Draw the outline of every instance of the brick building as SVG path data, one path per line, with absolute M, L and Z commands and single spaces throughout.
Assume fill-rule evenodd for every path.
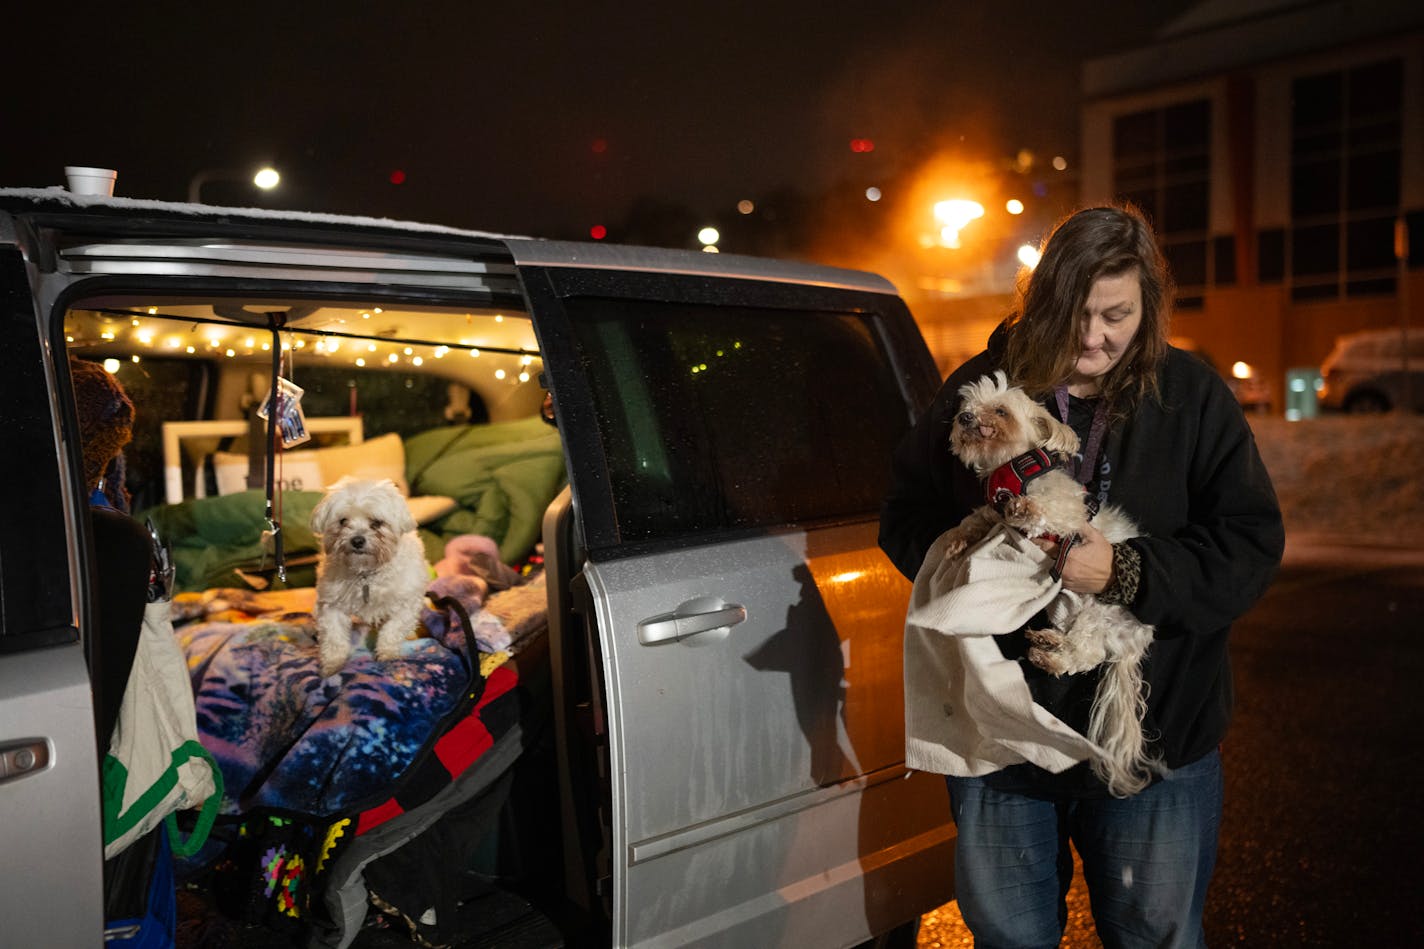
M 1204 0 L 1171 22 L 1148 44 L 1084 63 L 1076 204 L 1131 199 L 1152 217 L 1179 283 L 1173 341 L 1202 350 L 1226 374 L 1238 360 L 1251 365 L 1275 412 L 1288 405 L 1287 374 L 1305 376 L 1320 364 L 1339 334 L 1375 327 L 1424 334 L 1424 6 L 1410 0 Z M 1006 275 L 994 292 L 914 300 L 916 316 L 943 370 L 977 350 L 1012 304 L 1012 279 Z
M 1088 61 L 1084 66 L 1079 187 L 1082 203 L 1125 197 L 1141 205 L 1153 219 L 1180 285 L 1173 334 L 1210 354 L 1222 369 L 1240 360 L 1256 368 L 1278 408 L 1288 403 L 1284 384 L 1291 369 L 1318 366 L 1338 334 L 1369 328 L 1395 328 L 1424 335 L 1424 4 L 1405 0 L 1207 0 L 1184 13 L 1147 46 Z

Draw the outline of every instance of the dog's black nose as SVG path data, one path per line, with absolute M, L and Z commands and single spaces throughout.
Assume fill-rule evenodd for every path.
M 350 546 L 357 551 L 362 550 L 366 546 L 367 540 L 365 536 L 361 535 L 356 535 L 350 539 Z
M 973 427 L 976 420 L 974 413 L 966 411 L 959 414 L 957 419 L 960 425 L 966 428 Z

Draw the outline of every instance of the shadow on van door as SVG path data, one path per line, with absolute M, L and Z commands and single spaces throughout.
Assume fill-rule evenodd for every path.
M 861 773 L 846 731 L 844 715 L 846 692 L 846 663 L 842 645 L 809 569 L 803 564 L 792 571 L 802 591 L 799 601 L 788 609 L 785 627 L 744 658 L 748 664 L 760 671 L 778 671 L 787 673 L 798 722 L 810 752 L 810 780 L 820 787 Z
M 820 787 L 858 780 L 903 759 L 902 646 L 903 615 L 882 607 L 885 597 L 874 597 L 869 604 L 860 597 L 878 581 L 868 576 L 862 581 L 865 553 L 829 554 L 792 569 L 801 594 L 787 612 L 785 627 L 744 658 L 756 670 L 786 672 L 800 729 L 809 749 L 811 783 Z M 820 836 L 816 845 L 826 852 L 839 852 L 859 862 L 863 918 L 846 920 L 847 927 L 863 923 L 871 933 L 884 932 L 899 923 L 883 889 L 889 880 L 878 861 L 900 822 L 866 803 L 888 800 L 867 785 L 854 799 L 857 808 L 853 817 L 842 807 L 834 812 L 847 815 L 843 829 L 809 821 L 804 827 Z M 844 833 L 844 847 L 835 847 L 826 835 Z M 783 879 L 782 885 L 802 882 Z

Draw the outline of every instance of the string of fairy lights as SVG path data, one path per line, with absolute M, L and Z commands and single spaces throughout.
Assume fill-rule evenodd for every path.
M 528 383 L 537 373 L 536 362 L 543 363 L 540 354 L 533 348 L 490 345 L 468 338 L 447 342 L 387 336 L 375 340 L 370 334 L 336 330 L 278 326 L 281 350 L 285 353 L 309 353 L 315 358 L 346 358 L 355 368 L 420 368 L 428 359 L 440 360 L 463 354 L 472 359 L 493 357 L 491 372 L 494 380 L 516 384 Z M 122 344 L 124 334 L 134 347 L 127 359 L 134 364 L 142 361 L 144 349 L 169 355 L 205 353 L 232 359 L 272 352 L 272 330 L 245 322 L 162 312 L 157 306 L 138 309 L 86 309 L 107 321 L 98 334 L 101 342 Z M 360 311 L 358 319 L 367 320 L 382 313 L 381 307 Z M 187 330 L 173 331 L 162 328 L 167 324 L 188 325 Z M 504 314 L 494 314 L 490 318 L 496 325 L 505 322 Z M 65 335 L 71 345 L 79 341 L 72 330 Z

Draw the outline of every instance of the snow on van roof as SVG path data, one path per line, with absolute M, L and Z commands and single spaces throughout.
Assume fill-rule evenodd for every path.
M 9 198 L 81 208 L 160 212 L 196 218 L 236 217 L 256 222 L 272 221 L 386 229 L 413 234 L 441 235 L 502 241 L 518 263 L 572 266 L 601 266 L 621 269 L 691 273 L 846 287 L 887 294 L 897 293 L 891 282 L 879 274 L 800 261 L 729 254 L 710 255 L 694 251 L 626 245 L 564 241 L 502 233 L 478 231 L 404 220 L 311 212 L 231 207 L 74 193 L 59 185 L 43 188 L 0 188 L 0 201 Z
M 323 213 L 243 207 L 232 207 L 97 195 L 76 194 L 61 186 L 42 188 L 0 188 L 0 197 L 48 202 L 80 208 L 105 208 L 159 211 L 202 217 L 233 216 L 253 219 L 382 228 L 423 233 L 478 238 L 528 238 L 523 236 L 471 230 L 397 219 Z

